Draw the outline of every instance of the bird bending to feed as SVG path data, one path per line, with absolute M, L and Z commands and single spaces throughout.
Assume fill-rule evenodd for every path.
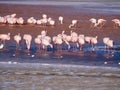
M 69 28 L 75 27 L 76 29 L 77 25 L 77 22 L 79 21 L 75 20 L 72 20 L 72 22 L 69 26 Z
M 88 20 L 91 22 L 91 27 L 95 28 L 96 27 L 102 28 L 104 25 L 106 21 L 105 19 L 98 19 L 98 20 L 94 18 L 92 18 Z
M 21 39 L 20 32 L 19 34 L 14 36 L 14 40 L 16 41 L 16 49 L 20 48 L 19 47 L 20 42 L 22 38 Z
M 120 20 L 118 19 L 114 19 L 112 20 L 114 23 L 114 28 L 116 28 L 120 27 Z
M 60 15 L 58 19 L 60 22 L 60 24 L 63 24 L 63 17 L 61 16 Z
M 25 40 L 27 47 L 28 53 L 29 51 L 31 46 L 32 36 L 29 34 L 24 34 L 23 39 Z

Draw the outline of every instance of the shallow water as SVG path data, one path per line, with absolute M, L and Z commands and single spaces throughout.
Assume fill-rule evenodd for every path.
M 29 25 L 27 26 L 25 25 L 21 27 L 22 26 L 14 26 L 4 25 L 6 26 L 1 26 L 1 29 L 4 29 L 3 33 L 11 32 L 11 39 L 10 41 L 6 41 L 5 49 L 1 49 L 0 52 L 0 61 L 3 62 L 7 62 L 12 61 L 10 62 L 27 63 L 47 63 L 64 64 L 70 64 L 81 65 L 98 66 L 104 66 L 119 67 L 120 65 L 120 46 L 118 41 L 117 43 L 117 39 L 119 41 L 119 38 L 116 38 L 114 39 L 117 44 L 118 45 L 114 45 L 114 48 L 109 50 L 105 49 L 105 47 L 101 39 L 102 39 L 102 35 L 101 37 L 100 34 L 99 34 L 99 38 L 98 43 L 94 48 L 94 51 L 92 51 L 91 47 L 92 46 L 86 43 L 83 47 L 83 50 L 81 51 L 80 52 L 79 48 L 76 48 L 76 44 L 72 43 L 70 43 L 71 47 L 69 51 L 67 49 L 67 45 L 64 43 L 62 46 L 62 51 L 58 51 L 57 48 L 59 47 L 55 46 L 54 48 L 54 52 L 53 53 L 53 49 L 48 46 L 47 48 L 47 52 L 44 52 L 44 50 L 38 51 L 37 53 L 38 49 L 35 43 L 34 42 L 34 38 L 40 33 L 39 29 L 40 28 L 36 26 L 38 25 L 30 26 Z M 24 40 L 21 41 L 20 45 L 19 50 L 16 50 L 16 44 L 14 40 L 13 41 L 13 36 L 18 33 L 21 33 L 21 37 L 22 36 L 26 33 L 28 33 L 28 29 L 32 28 L 31 29 L 33 30 L 29 30 L 29 31 L 33 38 L 31 45 L 31 48 L 29 54 L 26 51 L 26 45 Z M 49 33 L 51 31 L 47 30 L 49 35 L 52 37 L 53 35 L 53 33 Z M 111 36 L 112 39 L 114 36 L 113 34 L 113 37 Z M 35 32 L 33 31 L 36 30 Z M 99 33 L 99 30 L 98 32 Z
M 52 5 L 54 6 L 45 5 L 47 6 L 41 5 L 42 6 L 32 5 L 26 5 L 11 5 L 7 4 L 5 5 L 1 4 L 0 7 L 0 16 L 3 16 L 9 14 L 16 13 L 18 16 L 22 16 L 25 20 L 26 21 L 29 17 L 33 16 L 37 19 L 41 18 L 43 13 L 47 13 L 49 17 L 51 17 L 55 20 L 57 24 L 53 27 L 49 26 L 45 26 L 45 27 L 37 25 L 20 25 L 22 26 L 16 25 L 1 25 L 0 28 L 0 33 L 6 33 L 10 32 L 11 34 L 11 39 L 10 41 L 6 41 L 6 49 L 8 50 L 0 50 L 1 61 L 4 61 L 3 57 L 8 62 L 10 57 L 13 61 L 15 60 L 18 62 L 29 62 L 30 58 L 31 62 L 35 62 L 35 60 L 38 62 L 49 62 L 46 60 L 51 60 L 52 64 L 53 63 L 57 61 L 55 60 L 62 59 L 61 63 L 68 63 L 68 59 L 70 64 L 74 63 L 75 64 L 79 63 L 77 64 L 96 65 L 102 65 L 115 66 L 119 67 L 120 57 L 120 32 L 119 28 L 114 30 L 113 26 L 113 22 L 112 24 L 111 19 L 119 17 L 119 14 L 117 13 L 108 14 L 95 12 L 96 13 L 89 11 L 89 8 L 81 8 L 78 6 L 73 5 L 72 7 L 70 6 L 60 6 Z M 71 30 L 75 31 L 79 34 L 83 34 L 86 36 L 98 36 L 98 43 L 95 45 L 95 49 L 92 53 L 91 49 L 91 45 L 90 45 L 86 43 L 83 47 L 83 52 L 79 51 L 79 48 L 75 48 L 77 47 L 72 42 L 71 44 L 71 48 L 69 52 L 65 50 L 67 50 L 67 45 L 63 43 L 62 47 L 63 51 L 60 53 L 56 52 L 54 54 L 52 50 L 49 46 L 48 49 L 48 53 L 49 53 L 46 57 L 43 52 L 42 53 L 36 53 L 37 49 L 37 47 L 35 43 L 34 44 L 34 39 L 42 30 L 46 30 L 48 36 L 52 37 L 62 32 L 62 30 L 65 30 L 65 33 L 69 35 Z M 26 48 L 25 42 L 26 41 L 22 40 L 19 47 L 20 51 L 16 53 L 15 48 L 16 50 L 16 44 L 12 37 L 17 34 L 20 33 L 22 37 L 26 33 L 33 35 L 31 36 L 33 37 L 30 51 L 30 55 L 29 55 L 25 52 Z M 92 17 L 99 18 L 104 17 L 107 21 L 106 25 L 101 29 L 90 29 L 90 25 L 89 20 Z M 102 40 L 105 37 L 110 37 L 113 41 L 114 39 L 114 48 L 110 50 L 106 50 L 104 44 Z M 79 20 L 79 24 L 77 28 L 75 29 L 69 29 L 68 26 L 70 23 L 72 19 L 77 19 Z M 65 24 L 61 25 L 60 26 L 58 22 L 58 18 L 59 14 L 64 16 Z M 91 63 L 89 63 L 89 58 L 91 61 Z M 76 8 L 79 8 L 79 10 L 76 10 Z M 103 7 L 98 6 L 98 7 L 103 8 Z M 75 50 L 73 52 L 73 49 L 77 49 Z M 109 4 L 108 7 L 110 7 Z M 91 7 L 92 11 L 94 8 L 92 9 Z M 108 64 L 106 62 L 107 60 Z

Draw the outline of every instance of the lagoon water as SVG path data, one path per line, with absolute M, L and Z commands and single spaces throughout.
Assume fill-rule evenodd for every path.
M 63 15 L 65 19 L 65 24 L 60 26 L 57 22 L 57 25 L 53 27 L 45 26 L 47 27 L 41 27 L 38 25 L 21 25 L 23 26 L 15 25 L 0 25 L 0 34 L 11 32 L 11 40 L 6 42 L 6 49 L 0 50 L 0 86 L 0 90 L 119 90 L 120 86 L 119 72 L 120 64 L 120 28 L 116 29 L 113 28 L 113 24 L 110 19 L 119 18 L 120 16 L 120 4 L 119 0 L 104 0 L 46 0 L 0 0 L 0 17 L 8 14 L 17 13 L 18 16 L 22 16 L 26 21 L 29 17 L 33 16 L 37 19 L 41 18 L 41 14 L 45 13 L 52 18 L 57 21 L 58 15 Z M 86 36 L 98 36 L 98 43 L 95 47 L 95 51 L 91 51 L 91 45 L 87 44 L 84 44 L 83 51 L 79 51 L 79 47 L 75 52 L 72 46 L 69 52 L 66 49 L 66 45 L 63 44 L 64 47 L 62 52 L 54 52 L 48 47 L 48 53 L 41 52 L 37 52 L 37 47 L 32 39 L 32 41 L 30 52 L 29 56 L 26 52 L 26 47 L 24 39 L 21 42 L 20 47 L 18 51 L 16 51 L 16 44 L 14 40 L 13 41 L 13 36 L 21 32 L 22 37 L 25 33 L 29 33 L 33 36 L 33 40 L 39 33 L 40 35 L 41 30 L 46 30 L 48 35 L 52 37 L 53 36 L 58 34 L 64 29 L 66 34 L 70 34 L 71 30 L 67 27 L 74 18 L 79 20 L 79 28 L 73 30 L 79 34 L 83 34 Z M 99 18 L 105 18 L 107 21 L 106 25 L 101 29 L 90 29 L 90 24 L 88 20 L 92 17 Z M 104 45 L 102 39 L 107 36 L 114 40 L 114 48 L 107 50 Z M 112 68 L 117 68 L 118 72 L 111 72 L 110 70 L 115 70 Z M 100 72 L 102 67 L 103 71 L 105 68 L 109 68 L 109 70 L 105 70 L 106 71 Z M 33 64 L 37 70 L 37 71 L 32 68 Z M 49 68 L 50 65 L 55 67 L 53 68 Z M 58 67 L 63 71 L 63 72 L 59 71 Z M 18 70 L 17 67 L 23 68 Z M 72 42 L 71 44 L 73 46 L 75 45 Z M 81 69 L 77 67 L 82 67 L 82 72 Z M 41 64 L 45 65 L 43 68 Z M 74 65 L 76 68 L 72 69 Z M 65 67 L 61 67 L 62 64 Z M 34 74 L 37 73 L 39 74 Z

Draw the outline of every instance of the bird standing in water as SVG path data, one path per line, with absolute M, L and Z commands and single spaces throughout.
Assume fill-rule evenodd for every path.
M 31 43 L 32 39 L 32 36 L 29 34 L 24 34 L 23 39 L 25 40 L 27 47 L 27 52 L 30 52 Z
M 21 39 L 22 39 L 20 35 L 20 32 L 19 34 L 14 36 L 14 40 L 16 41 L 16 49 L 18 49 L 20 44 Z

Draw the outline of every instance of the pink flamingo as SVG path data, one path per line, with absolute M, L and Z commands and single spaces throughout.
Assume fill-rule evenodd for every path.
M 61 46 L 63 42 L 62 38 L 57 36 L 54 36 L 52 39 L 55 45 L 56 43 L 57 47 L 58 45 L 59 47 L 58 51 L 62 50 Z
M 99 28 L 102 28 L 104 25 L 106 21 L 105 19 L 98 19 L 98 20 L 94 18 L 92 18 L 89 20 L 91 23 L 91 27 L 98 27 L 99 25 Z
M 78 38 L 78 41 L 80 45 L 80 52 L 82 50 L 84 43 L 85 45 L 84 35 L 82 34 L 80 34 Z
M 108 37 L 104 37 L 103 40 L 104 45 L 105 43 L 105 48 L 107 48 L 107 42 L 111 39 Z
M 22 25 L 24 24 L 24 19 L 22 17 L 18 17 L 20 18 L 17 18 L 17 24 Z
M 91 41 L 90 39 L 92 47 L 92 51 L 94 51 L 94 45 L 98 43 L 97 38 L 99 37 L 97 36 L 95 37 L 91 37 Z
M 53 20 L 49 20 L 48 24 L 49 23 L 52 27 L 53 26 L 55 25 L 55 21 Z
M 75 27 L 76 29 L 76 25 L 78 21 L 79 20 L 72 20 L 72 22 L 69 26 L 69 28 Z
M 88 20 L 91 22 L 91 27 L 96 27 L 97 25 L 97 20 L 95 18 L 92 18 Z
M 46 14 L 42 14 L 43 19 L 47 19 L 47 15 Z
M 114 23 L 114 28 L 118 28 L 119 25 L 120 27 L 120 20 L 118 19 L 114 19 L 112 20 Z
M 31 17 L 27 19 L 27 23 L 30 24 L 36 24 L 37 20 L 33 17 Z
M 70 35 L 66 35 L 64 30 L 63 29 L 62 34 L 59 34 L 58 35 L 59 38 L 59 35 L 61 35 L 62 40 L 68 45 L 68 51 L 70 48 L 70 43 L 69 43 L 71 40 L 71 36 Z
M 0 40 L 4 41 L 3 42 L 3 46 L 5 46 L 5 42 L 6 40 L 10 40 L 10 33 L 6 34 L 0 34 Z
M 61 16 L 60 15 L 58 19 L 60 22 L 60 24 L 63 24 L 63 17 Z
M 65 42 L 68 46 L 68 51 L 70 48 L 70 43 L 69 43 L 71 40 L 71 36 L 69 35 L 68 34 L 65 38 L 64 42 L 65 40 Z
M 45 54 L 47 50 L 47 46 L 51 46 L 49 47 L 53 48 L 53 45 L 51 43 L 51 37 L 47 36 L 46 36 L 44 37 L 43 37 L 41 41 L 42 41 L 42 45 L 43 49 L 45 52 Z
M 41 20 L 43 25 L 46 26 L 48 21 L 47 16 L 48 15 L 44 14 L 43 13 L 42 18 Z
M 16 18 L 11 17 L 7 18 L 7 23 L 12 25 L 17 23 L 17 18 Z
M 40 46 L 42 41 L 41 42 L 41 38 L 37 37 L 34 39 L 34 41 L 38 46 L 38 50 L 40 50 Z
M 110 58 L 114 56 L 114 54 L 112 53 L 110 53 L 110 48 L 113 48 L 114 44 L 113 40 L 111 40 L 107 37 L 103 38 L 104 45 L 105 44 L 108 48 L 108 53 L 106 54 L 105 55 L 106 58 Z
M 100 27 L 101 29 L 103 27 L 106 22 L 106 20 L 104 19 L 98 19 L 98 24 Z
M 22 38 L 21 39 L 20 32 L 19 34 L 14 36 L 14 40 L 16 41 L 16 49 L 20 48 L 19 47 L 20 42 Z
M 71 31 L 71 41 L 75 44 L 77 45 L 74 45 L 74 51 L 78 46 L 79 48 L 78 39 L 78 34 L 75 32 Z
M 27 47 L 28 52 L 29 52 L 31 44 L 32 38 L 33 37 L 29 34 L 24 34 L 23 39 L 25 40 Z
M 114 47 L 113 46 L 113 40 L 111 40 L 109 39 L 106 43 L 106 45 L 110 48 Z
M 6 24 L 7 22 L 5 18 L 6 17 L 0 17 L 0 24 Z

